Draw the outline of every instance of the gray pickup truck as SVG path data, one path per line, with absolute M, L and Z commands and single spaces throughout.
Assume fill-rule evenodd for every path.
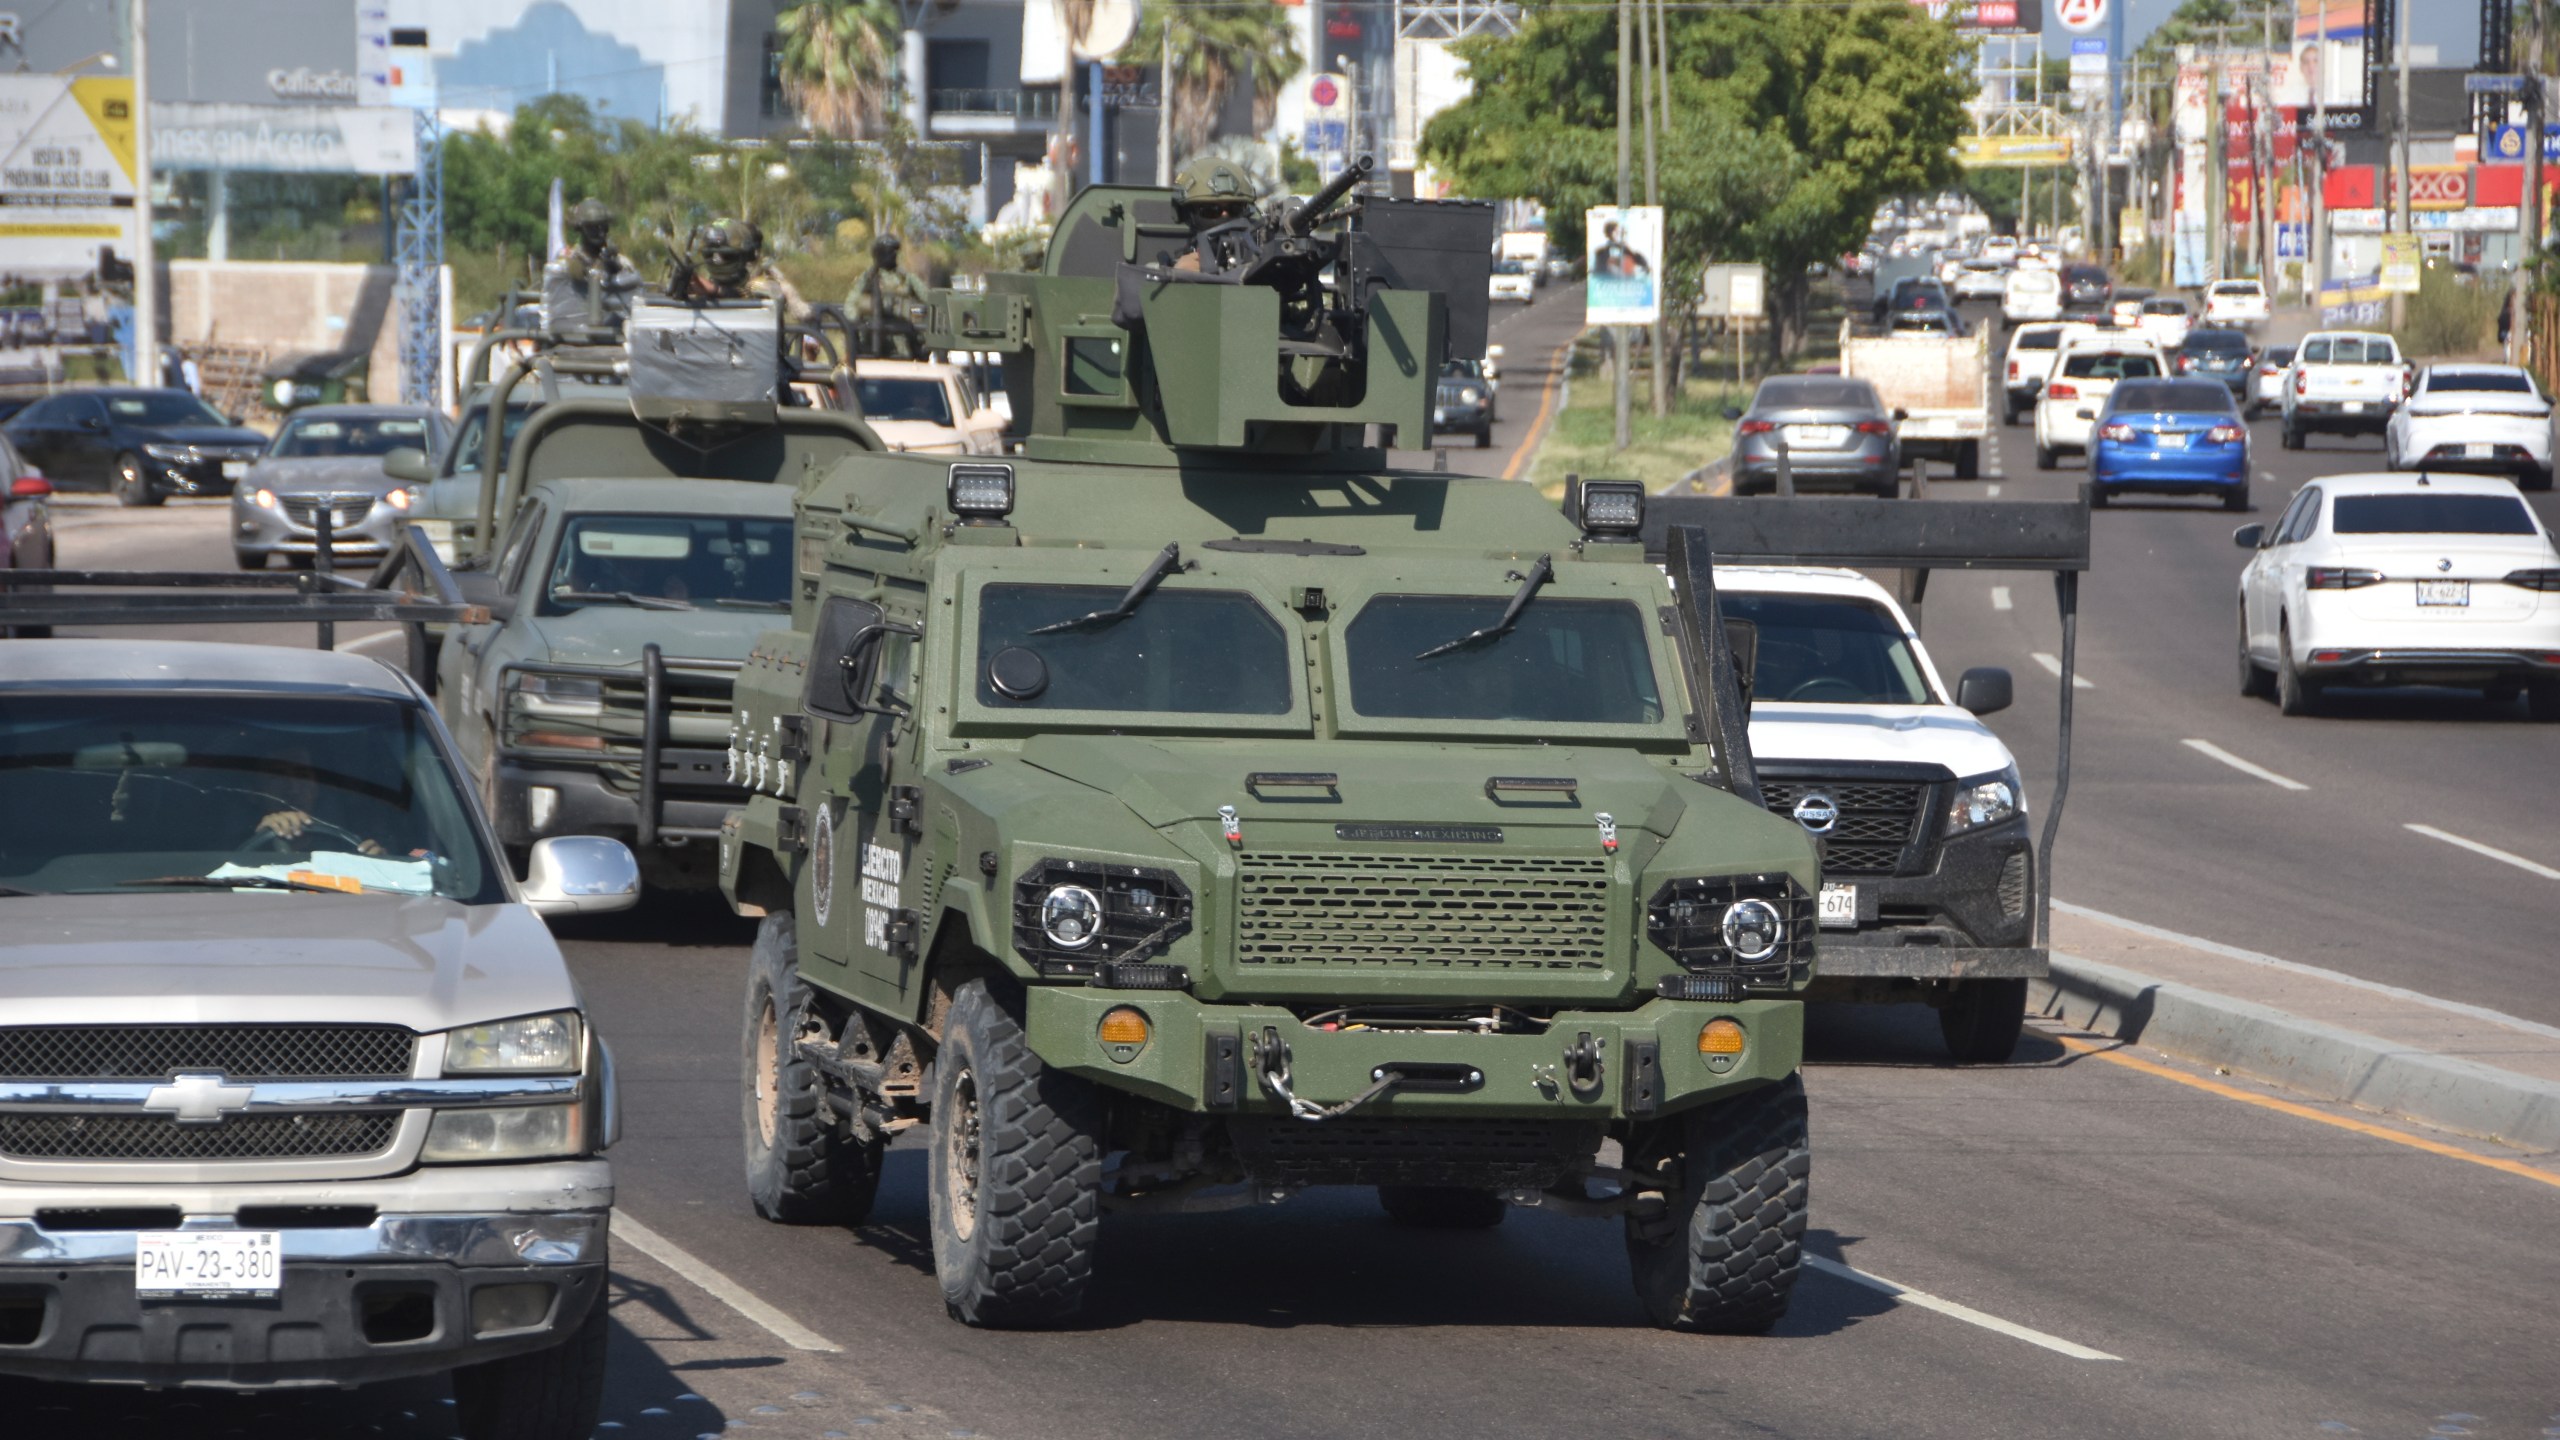
M 368 658 L 264 645 L 69 639 L 0 641 L 0 816 L 0 996 L 0 1375 L 85 1383 L 260 1390 L 451 1374 L 457 1431 L 473 1440 L 574 1440 L 592 1432 L 602 1391 L 615 1099 L 611 1062 L 541 916 L 627 907 L 639 885 L 630 854 L 612 840 L 573 836 L 535 846 L 528 881 L 510 875 L 430 703 L 413 680 Z M 0 594 L 0 600 L 61 608 L 61 597 Z

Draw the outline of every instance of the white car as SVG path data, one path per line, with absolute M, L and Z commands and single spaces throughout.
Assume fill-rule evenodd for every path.
M 2523 368 L 2498 364 L 2437 364 L 2420 369 L 2411 397 L 2395 411 L 2384 431 L 2388 469 L 2479 470 L 2514 475 L 2524 488 L 2540 490 L 2551 487 L 2552 406 Z
M 1525 264 L 1518 260 L 1497 261 L 1489 280 L 1489 298 L 1496 301 L 1511 300 L 1527 303 L 1534 298 L 1535 279 Z
M 2326 477 L 2303 486 L 2275 526 L 2247 525 L 2234 532 L 2234 543 L 2253 551 L 2240 579 L 2239 676 L 2244 695 L 2273 694 L 2285 715 L 2309 714 L 2329 685 L 2433 685 L 2480 688 L 2495 703 L 2526 695 L 2535 720 L 2560 721 L 2560 549 L 2511 482 L 2497 477 L 2366 474 Z
M 2158 346 L 2136 335 L 2103 332 L 2068 340 L 2035 407 L 2035 459 L 2038 470 L 2053 470 L 2061 453 L 2086 453 L 2098 417 L 2118 380 L 2132 378 L 2159 378 L 2169 373 L 2166 355 Z
M 1964 264 L 1953 285 L 1953 293 L 1959 302 L 1982 300 L 2005 300 L 2007 273 L 1999 263 L 1988 259 L 1975 259 Z
M 2293 345 L 2271 345 L 2262 350 L 2257 358 L 2243 402 L 2244 416 L 2254 421 L 2269 409 L 2280 409 L 2289 371 L 2296 351 Z
M 928 360 L 866 359 L 860 362 L 854 383 L 864 419 L 890 451 L 931 454 L 997 455 L 1003 452 L 1004 419 L 971 385 L 961 366 L 948 361 Z
M 2058 320 L 2064 316 L 2063 286 L 2059 273 L 2049 268 L 2033 267 L 2023 258 L 2018 266 L 2005 278 L 2002 296 L 2002 314 L 2008 324 L 2017 325 L 2035 321 Z
M 2015 263 L 2020 253 L 2020 243 L 2015 236 L 1995 235 L 1983 240 L 1981 252 L 1984 258 L 1995 262 L 2005 267 Z
M 2062 348 L 2070 339 L 2099 333 L 2096 327 L 2085 322 L 2054 321 L 2023 324 L 2012 330 L 2003 363 L 2005 398 L 2003 404 L 2004 423 L 2013 426 L 2035 405 L 2060 356 Z
M 2270 317 L 2271 309 L 2268 295 L 2260 280 L 2222 280 L 2208 287 L 2204 298 L 2203 324 L 2216 327 L 2252 327 L 2265 323 Z
M 2162 297 L 2144 300 L 2134 326 L 2141 334 L 2157 343 L 2164 351 L 2175 350 L 2184 343 L 2192 328 L 2192 319 L 2186 302 L 2177 298 Z

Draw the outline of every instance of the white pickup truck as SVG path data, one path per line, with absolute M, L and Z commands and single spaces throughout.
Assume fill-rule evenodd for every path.
M 2282 444 L 2289 450 L 2300 450 L 2310 433 L 2381 434 L 2410 390 L 2412 371 L 2389 335 L 2370 332 L 2315 332 L 2302 341 L 2282 388 Z
M 1904 459 L 1940 459 L 1952 464 L 1957 479 L 1979 478 L 1982 446 L 1991 429 L 1991 387 L 1986 326 L 1954 335 L 1901 334 L 1861 336 L 1853 321 L 1843 320 L 1840 352 L 1842 374 L 1870 383 L 1889 410 L 1899 413 L 1899 439 Z
M 2217 281 L 2206 290 L 2203 305 L 2203 322 L 2206 326 L 2252 328 L 2267 323 L 2271 312 L 2270 298 L 2262 282 L 2253 279 Z

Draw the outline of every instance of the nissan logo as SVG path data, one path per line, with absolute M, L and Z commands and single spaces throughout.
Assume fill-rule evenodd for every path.
M 1800 798 L 1791 811 L 1792 816 L 1807 832 L 1818 835 L 1828 833 L 1837 822 L 1840 812 L 1837 803 L 1829 796 L 1820 792 L 1811 792 Z

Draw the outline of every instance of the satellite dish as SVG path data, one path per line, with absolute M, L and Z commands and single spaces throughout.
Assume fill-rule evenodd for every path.
M 1090 0 L 1090 21 L 1081 40 L 1070 39 L 1074 59 L 1092 61 L 1110 59 L 1119 53 L 1134 36 L 1140 17 L 1140 0 Z

